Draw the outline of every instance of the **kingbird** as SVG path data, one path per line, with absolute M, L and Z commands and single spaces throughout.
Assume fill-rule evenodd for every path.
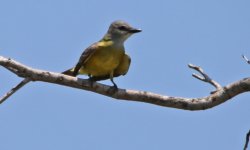
M 82 74 L 88 75 L 91 81 L 98 81 L 103 80 L 110 79 L 116 89 L 117 86 L 113 79 L 113 78 L 121 75 L 125 75 L 128 71 L 130 64 L 131 60 L 130 56 L 125 53 L 124 43 L 132 34 L 136 33 L 141 32 L 141 29 L 134 28 L 127 23 L 123 21 L 114 21 L 109 27 L 107 32 L 101 40 L 91 45 L 86 49 L 84 51 L 75 67 L 72 68 L 63 72 L 63 74 L 72 76 L 76 76 Z

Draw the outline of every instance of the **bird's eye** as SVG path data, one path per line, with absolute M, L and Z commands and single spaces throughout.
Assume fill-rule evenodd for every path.
M 128 29 L 124 26 L 119 26 L 118 28 L 119 30 L 123 30 L 123 31 Z

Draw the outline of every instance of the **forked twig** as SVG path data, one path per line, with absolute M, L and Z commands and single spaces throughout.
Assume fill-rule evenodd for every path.
M 222 88 L 222 87 L 219 83 L 210 78 L 203 70 L 201 67 L 191 64 L 188 64 L 188 67 L 197 71 L 201 74 L 202 75 L 200 75 L 193 73 L 192 76 L 199 80 L 201 80 L 201 81 L 209 83 L 215 87 L 217 91 L 218 90 Z

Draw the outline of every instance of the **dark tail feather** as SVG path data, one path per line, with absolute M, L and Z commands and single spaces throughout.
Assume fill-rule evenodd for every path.
M 71 76 L 75 76 L 73 77 L 77 76 L 73 74 L 72 68 L 70 69 L 69 69 L 61 73 L 63 74 Z

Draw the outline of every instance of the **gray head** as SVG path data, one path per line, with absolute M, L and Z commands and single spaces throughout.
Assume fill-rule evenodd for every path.
M 117 40 L 118 41 L 123 42 L 129 37 L 133 34 L 136 33 L 141 32 L 141 29 L 138 29 L 131 26 L 127 23 L 123 21 L 114 21 L 110 26 L 106 35 L 107 36 L 113 40 Z

